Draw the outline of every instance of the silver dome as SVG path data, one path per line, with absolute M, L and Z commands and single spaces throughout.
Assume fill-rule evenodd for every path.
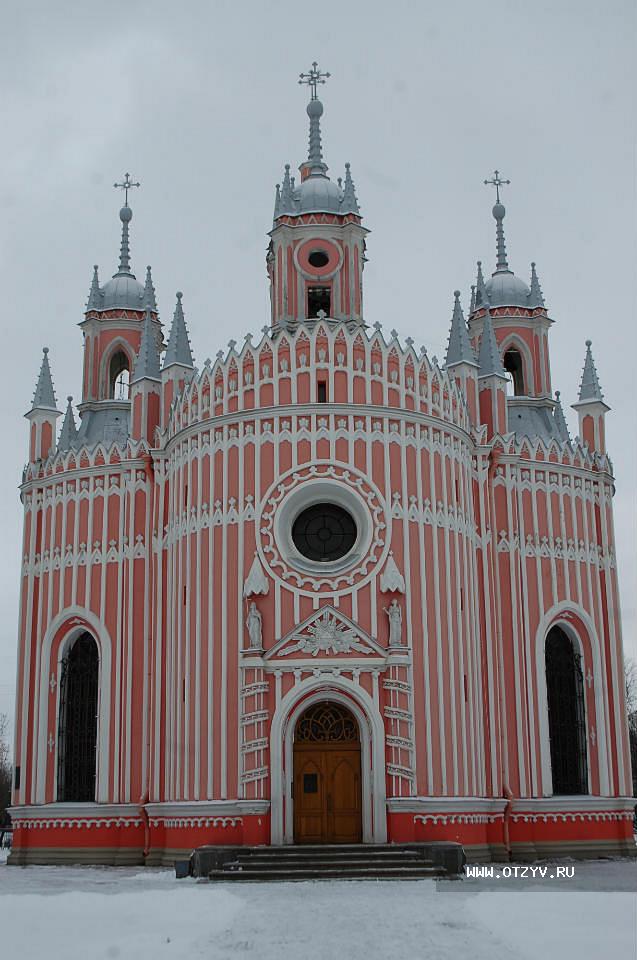
M 101 309 L 105 310 L 123 308 L 132 309 L 142 311 L 144 301 L 144 286 L 131 274 L 117 274 L 102 287 L 102 294 Z
M 485 292 L 490 306 L 520 306 L 525 307 L 529 306 L 530 290 L 526 283 L 517 277 L 510 271 L 498 271 L 485 283 Z
M 311 175 L 295 188 L 294 198 L 298 205 L 294 213 L 327 212 L 340 213 L 342 198 L 341 188 L 327 177 L 318 175 Z

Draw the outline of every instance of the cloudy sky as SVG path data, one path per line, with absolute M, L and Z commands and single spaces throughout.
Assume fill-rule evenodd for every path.
M 626 650 L 636 656 L 635 486 L 636 477 L 634 384 L 637 374 L 635 315 L 635 5 L 633 0 L 486 0 L 447 0 L 443 5 L 404 0 L 297 3 L 226 0 L 110 3 L 24 0 L 4 6 L 0 47 L 0 126 L 4 147 L 0 156 L 0 273 L 3 361 L 1 417 L 0 712 L 13 710 L 22 513 L 17 488 L 27 450 L 27 411 L 44 346 L 48 345 L 58 401 L 81 392 L 81 319 L 95 262 L 104 280 L 117 269 L 120 199 L 111 185 L 127 170 L 143 183 L 132 199 L 132 261 L 139 277 L 151 263 L 162 317 L 171 320 L 175 291 L 180 288 L 197 362 L 267 322 L 268 302 L 264 257 L 275 192 L 285 161 L 296 167 L 306 153 L 306 92 L 295 79 L 315 59 L 333 76 L 322 92 L 324 153 L 334 178 L 349 160 L 369 236 L 365 288 L 366 319 L 427 345 L 430 354 L 444 355 L 454 289 L 461 288 L 466 307 L 477 258 L 495 267 L 493 196 L 482 182 L 496 166 L 512 181 L 505 194 L 507 242 L 511 267 L 525 279 L 534 259 L 554 325 L 551 334 L 553 383 L 566 405 L 575 402 L 588 336 L 609 406 L 607 437 L 617 479 L 615 506 Z M 572 434 L 577 416 L 567 409 Z

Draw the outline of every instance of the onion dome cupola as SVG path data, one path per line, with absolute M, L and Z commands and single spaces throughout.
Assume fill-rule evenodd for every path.
M 308 73 L 300 74 L 299 83 L 310 87 L 310 100 L 306 107 L 309 120 L 309 143 L 307 159 L 299 166 L 299 182 L 290 173 L 290 164 L 285 164 L 283 180 L 276 188 L 273 226 L 266 262 L 271 285 L 272 332 L 284 329 L 293 330 L 298 323 L 321 320 L 362 324 L 362 272 L 365 261 L 365 237 L 368 231 L 363 227 L 350 164 L 346 162 L 344 176 L 334 181 L 328 176 L 328 167 L 323 155 L 321 124 L 324 108 L 317 95 L 317 88 L 326 82 L 331 74 L 321 71 L 315 61 Z

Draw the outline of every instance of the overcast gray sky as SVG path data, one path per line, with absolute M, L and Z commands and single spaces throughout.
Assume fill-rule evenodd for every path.
M 80 396 L 82 340 L 79 328 L 95 262 L 104 281 L 117 269 L 120 199 L 111 185 L 127 170 L 143 183 L 132 199 L 132 262 L 139 278 L 151 263 L 162 319 L 170 322 L 176 289 L 184 290 L 184 309 L 198 363 L 249 331 L 258 332 L 269 317 L 264 257 L 275 192 L 285 161 L 295 167 L 306 157 L 306 92 L 295 79 L 315 58 L 333 77 L 322 90 L 324 153 L 334 178 L 349 160 L 369 235 L 365 287 L 366 321 L 378 321 L 443 357 L 455 288 L 462 289 L 465 308 L 477 258 L 495 268 L 493 197 L 482 182 L 496 166 L 513 182 L 505 191 L 507 244 L 512 268 L 525 279 L 535 259 L 550 315 L 552 379 L 566 405 L 575 402 L 588 336 L 608 404 L 607 437 L 617 479 L 615 510 L 626 649 L 637 656 L 635 530 L 635 389 L 637 354 L 635 323 L 635 0 L 446 1 L 442 5 L 400 0 L 299 3 L 211 0 L 207 2 L 3 2 L 0 50 L 0 123 L 4 144 L 0 159 L 0 271 L 3 355 L 0 606 L 0 711 L 13 711 L 22 512 L 17 489 L 27 450 L 27 411 L 45 343 L 48 347 L 59 405 L 69 393 Z M 566 408 L 572 434 L 576 434 L 576 415 Z

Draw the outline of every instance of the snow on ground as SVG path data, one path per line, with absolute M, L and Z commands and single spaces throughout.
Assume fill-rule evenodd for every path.
M 574 863 L 575 879 L 543 880 L 524 879 L 378 882 L 344 881 L 256 884 L 210 884 L 175 879 L 172 871 L 131 868 L 64 867 L 8 867 L 0 862 L 0 937 L 2 956 L 36 960 L 155 960 L 254 958 L 260 960 L 331 960 L 340 956 L 349 960 L 447 960 L 460 957 L 472 960 L 635 960 L 637 953 L 637 868 L 633 860 Z

